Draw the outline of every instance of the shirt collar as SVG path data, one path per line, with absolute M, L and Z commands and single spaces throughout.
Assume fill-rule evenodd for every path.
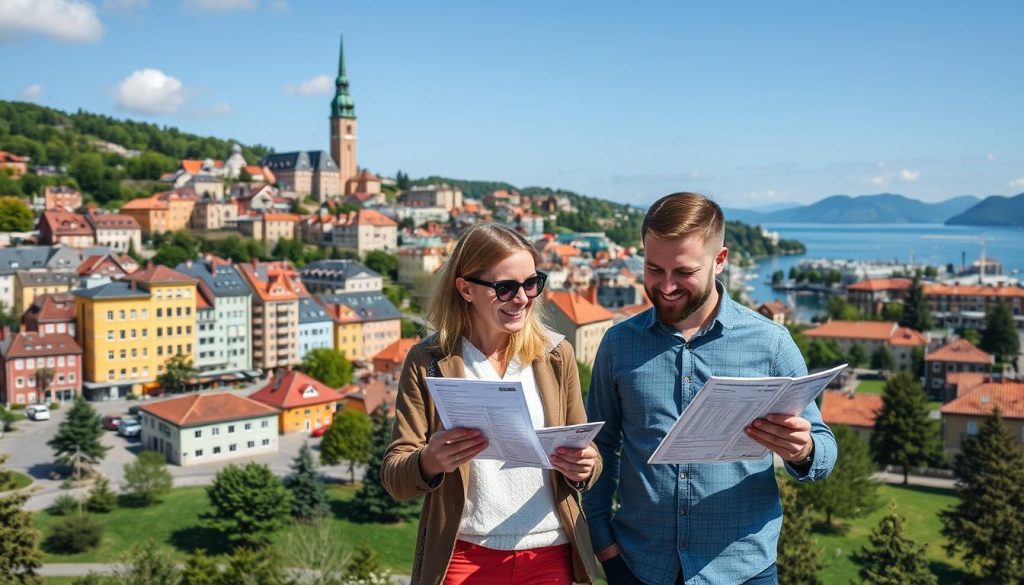
M 708 326 L 697 333 L 694 337 L 697 337 L 713 329 L 716 324 L 720 324 L 724 329 L 731 329 L 735 326 L 738 315 L 738 310 L 735 303 L 732 299 L 722 282 L 716 278 L 715 285 L 718 292 L 720 300 L 715 314 Z M 671 325 L 661 323 L 657 316 L 656 308 L 652 307 L 647 312 L 645 325 L 647 328 L 662 327 L 672 332 L 679 332 L 676 328 Z

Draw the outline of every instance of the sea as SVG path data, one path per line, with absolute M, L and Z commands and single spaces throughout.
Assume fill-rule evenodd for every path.
M 821 296 L 809 293 L 791 294 L 788 299 L 784 291 L 772 291 L 770 284 L 771 273 L 779 269 L 788 275 L 789 269 L 805 259 L 879 260 L 933 264 L 941 267 L 951 263 L 959 268 L 963 262 L 968 265 L 980 257 L 980 243 L 974 239 L 985 238 L 985 258 L 998 260 L 1003 264 L 1004 274 L 1024 280 L 1024 229 L 971 226 L 948 226 L 940 224 L 829 224 L 777 223 L 763 225 L 765 229 L 779 233 L 780 238 L 800 240 L 807 249 L 805 254 L 760 259 L 755 267 L 747 269 L 747 294 L 758 303 L 778 299 L 796 306 L 798 319 L 806 320 L 822 310 L 825 301 Z

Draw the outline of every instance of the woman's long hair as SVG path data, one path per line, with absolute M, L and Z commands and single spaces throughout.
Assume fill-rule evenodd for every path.
M 540 264 L 541 256 L 522 235 L 503 225 L 486 222 L 479 222 L 463 232 L 455 246 L 452 255 L 438 272 L 429 305 L 427 318 L 437 332 L 439 345 L 446 356 L 456 353 L 462 336 L 469 337 L 472 329 L 471 308 L 456 288 L 456 278 L 478 277 L 497 263 L 523 249 L 531 254 L 536 265 Z M 541 296 L 536 297 L 526 317 L 524 327 L 511 336 L 506 356 L 517 360 L 522 364 L 527 364 L 543 356 L 549 349 L 547 331 L 542 322 L 541 307 Z

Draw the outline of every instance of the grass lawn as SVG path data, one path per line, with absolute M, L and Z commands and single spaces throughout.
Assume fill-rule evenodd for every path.
M 933 571 L 939 578 L 939 583 L 960 583 L 966 581 L 962 561 L 958 558 L 950 558 L 943 549 L 946 539 L 941 536 L 938 512 L 956 503 L 956 497 L 951 491 L 917 486 L 904 486 L 882 485 L 879 490 L 883 506 L 866 517 L 846 522 L 849 527 L 844 534 L 824 534 L 819 532 L 814 535 L 823 550 L 822 557 L 828 564 L 819 575 L 823 583 L 847 583 L 857 579 L 857 567 L 850 558 L 851 553 L 866 545 L 868 536 L 887 512 L 890 501 L 896 499 L 899 514 L 905 518 L 904 528 L 907 536 L 919 544 L 927 543 L 926 555 Z
M 101 546 L 93 551 L 71 555 L 63 555 L 46 552 L 44 558 L 45 563 L 70 562 L 116 562 L 121 560 L 134 545 L 151 541 L 170 550 L 178 559 L 183 559 L 196 548 L 202 548 L 212 555 L 227 553 L 226 542 L 218 533 L 202 525 L 199 515 L 211 509 L 203 487 L 176 488 L 166 496 L 161 504 L 147 508 L 119 507 L 109 514 L 95 515 L 104 522 L 106 528 Z M 379 554 L 383 563 L 398 573 L 408 574 L 411 569 L 416 533 L 416 521 L 393 525 L 361 524 L 344 519 L 351 515 L 350 502 L 356 491 L 351 487 L 328 486 L 333 517 L 329 528 L 337 540 L 353 550 L 363 541 L 368 542 Z M 283 545 L 291 532 L 311 530 L 303 526 L 292 526 L 277 534 L 274 539 L 287 564 L 290 552 Z M 46 536 L 49 532 L 49 527 L 61 518 L 46 512 L 34 513 L 34 524 Z
M 17 471 L 11 470 L 6 471 L 11 475 L 11 481 L 6 484 L 0 486 L 0 492 L 20 489 L 26 487 L 32 483 L 31 477 Z
M 886 380 L 861 380 L 856 387 L 856 392 L 866 394 L 882 394 L 886 384 Z

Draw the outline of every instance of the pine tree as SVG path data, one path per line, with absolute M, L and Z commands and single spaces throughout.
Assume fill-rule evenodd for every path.
M 1015 326 L 1013 315 L 1009 307 L 1004 303 L 1000 302 L 989 306 L 986 315 L 986 324 L 981 336 L 980 348 L 996 356 L 998 361 L 1008 363 L 1013 361 L 1020 353 L 1020 339 Z
M 280 479 L 276 477 L 266 465 L 251 462 L 242 467 L 232 464 L 218 472 L 214 481 L 206 490 L 213 510 L 204 517 L 208 526 L 221 532 L 231 543 L 241 546 L 262 546 L 269 543 L 271 533 L 284 525 L 291 512 L 291 495 Z
M 364 540 L 356 550 L 348 564 L 346 570 L 346 575 L 349 580 L 355 580 L 358 582 L 376 582 L 375 579 L 385 583 L 390 576 L 390 572 L 383 564 L 377 552 Z
M 904 475 L 903 483 L 907 485 L 910 468 L 926 465 L 941 459 L 942 449 L 937 421 L 930 418 L 926 395 L 918 382 L 909 373 L 903 372 L 892 377 L 887 383 L 883 393 L 883 405 L 875 423 L 875 427 L 870 440 L 870 449 L 876 463 L 881 466 L 893 464 L 902 466 Z
M 216 559 L 211 557 L 206 554 L 205 550 L 200 548 L 195 550 L 188 558 L 182 571 L 182 585 L 216 585 L 220 582 L 219 578 L 220 574 L 220 566 Z
M 39 548 L 40 534 L 34 529 L 31 515 L 22 508 L 28 499 L 28 494 L 21 492 L 13 492 L 0 497 L 0 585 L 41 585 L 44 581 L 36 573 L 42 566 L 42 554 Z M 2 466 L 9 456 L 0 453 L 0 486 L 5 482 L 7 475 Z
M 869 544 L 853 553 L 852 559 L 860 567 L 858 574 L 864 584 L 869 585 L 936 585 L 937 578 L 930 570 L 924 554 L 927 545 L 918 545 L 904 535 L 903 518 L 898 514 L 895 499 L 889 511 L 869 536 Z
M 912 285 L 904 302 L 902 318 L 899 322 L 900 326 L 906 327 L 923 332 L 930 330 L 933 326 L 933 322 L 924 292 L 919 277 L 915 276 L 913 280 Z
M 386 414 L 386 404 L 372 415 L 373 430 L 370 453 L 363 481 L 363 485 L 355 495 L 353 502 L 357 515 L 366 521 L 383 522 L 395 522 L 403 520 L 414 512 L 414 504 L 410 501 L 401 502 L 392 498 L 386 491 L 381 482 L 381 464 L 390 441 L 391 420 Z
M 997 408 L 982 425 L 977 435 L 967 437 L 954 464 L 958 503 L 950 509 L 939 512 L 943 524 L 942 533 L 950 540 L 947 549 L 951 555 L 961 551 L 966 563 L 980 571 L 983 582 L 995 584 L 1015 584 L 1024 582 L 1024 509 L 1024 450 L 1005 425 Z
M 86 506 L 89 511 L 99 513 L 109 513 L 117 506 L 117 494 L 111 489 L 109 480 L 105 477 L 101 475 L 97 480 L 89 492 L 86 502 Z
M 155 451 L 145 450 L 139 453 L 134 461 L 126 464 L 124 468 L 124 490 L 144 507 L 158 502 L 160 497 L 170 491 L 173 486 L 173 478 L 167 469 L 165 457 L 160 453 Z
M 779 585 L 821 585 L 818 574 L 823 567 L 816 541 L 811 536 L 811 517 L 807 510 L 801 508 L 798 504 L 796 489 L 785 476 L 777 476 L 779 491 L 783 514 L 783 521 L 777 548 L 777 559 L 778 581 Z
M 864 516 L 878 507 L 878 483 L 870 479 L 876 468 L 871 458 L 867 444 L 853 431 L 844 426 L 834 426 L 833 430 L 838 446 L 838 459 L 832 472 L 826 480 L 801 484 L 798 490 L 799 498 L 802 504 L 825 514 L 827 527 L 833 528 L 833 517 L 844 518 L 855 518 Z
M 344 461 L 348 461 L 351 480 L 354 484 L 354 467 L 356 463 L 366 463 L 370 456 L 371 441 L 373 426 L 369 417 L 362 412 L 354 410 L 344 410 L 336 415 L 332 424 L 325 433 L 321 442 L 320 458 L 327 465 L 336 465 Z
M 63 422 L 59 426 L 56 434 L 47 444 L 54 450 L 57 463 L 71 467 L 76 477 L 86 472 L 105 457 L 109 447 L 103 446 L 101 442 L 103 431 L 100 417 L 91 405 L 80 396 L 75 401 Z
M 301 521 L 308 522 L 327 514 L 328 510 L 327 494 L 316 470 L 316 466 L 308 443 L 304 442 L 292 464 L 293 473 L 285 479 L 285 486 L 292 492 L 292 515 Z
M 892 371 L 895 367 L 895 359 L 891 350 L 886 345 L 881 345 L 870 355 L 870 362 L 871 368 L 885 372 Z

